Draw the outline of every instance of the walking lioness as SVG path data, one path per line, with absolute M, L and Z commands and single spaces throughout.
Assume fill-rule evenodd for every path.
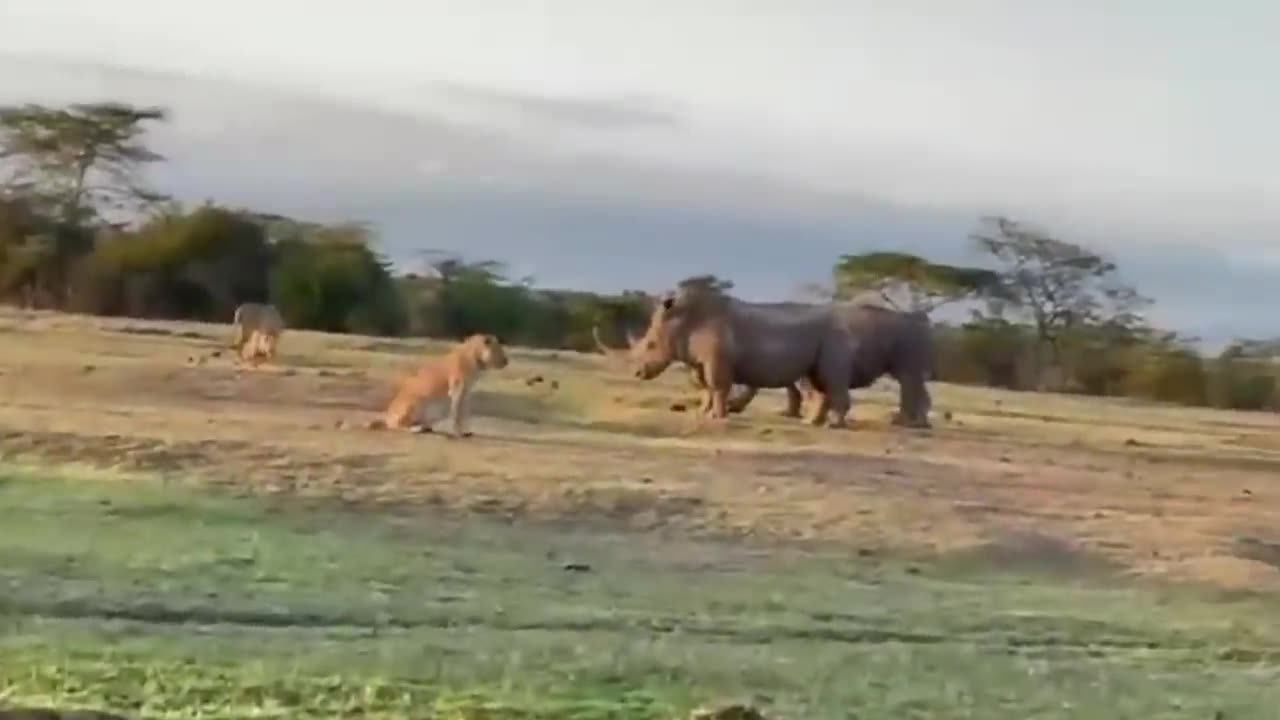
M 469 437 L 473 434 L 467 430 L 470 411 L 470 397 L 482 373 L 489 369 L 500 369 L 507 366 L 508 361 L 504 348 L 493 334 L 475 334 L 454 345 L 446 355 L 428 360 L 412 375 L 402 380 L 382 419 L 371 422 L 369 428 L 410 429 L 421 432 L 431 432 L 433 425 L 448 415 L 451 420 L 454 437 Z
M 276 355 L 276 350 L 284 325 L 281 315 L 273 305 L 256 303 L 243 303 L 236 308 L 233 318 L 233 336 L 231 346 L 241 360 L 256 366 L 262 359 L 273 360 Z

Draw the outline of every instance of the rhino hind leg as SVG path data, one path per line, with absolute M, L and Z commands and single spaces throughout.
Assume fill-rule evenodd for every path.
M 786 387 L 787 400 L 787 404 L 782 413 L 783 417 L 797 418 L 801 417 L 801 409 L 803 398 L 796 384 L 794 383 Z
M 825 425 L 831 428 L 842 428 L 847 427 L 847 418 L 851 408 L 851 396 L 848 389 L 837 384 L 832 391 L 824 389 L 820 390 L 815 387 L 810 393 L 812 404 L 809 414 L 803 420 L 808 424 L 815 426 Z
M 851 409 L 851 403 L 850 394 L 847 388 L 840 388 L 840 392 L 832 393 L 827 402 L 828 407 L 827 411 L 828 419 L 827 426 L 831 428 L 844 428 L 848 426 L 848 415 Z
M 729 395 L 727 411 L 732 414 L 738 414 L 742 413 L 755 397 L 759 389 L 751 386 L 741 386 L 735 385 Z
M 830 403 L 829 399 L 825 393 L 818 393 L 816 401 L 812 406 L 809 415 L 803 419 L 808 424 L 815 426 L 820 426 L 826 421 L 830 408 Z
M 807 419 L 810 425 L 821 425 L 825 422 L 829 428 L 847 428 L 847 417 L 851 409 L 852 403 L 850 388 L 852 376 L 852 358 L 850 345 L 843 337 L 839 337 L 825 344 L 818 363 L 806 379 L 812 389 L 811 396 L 818 400 Z
M 928 391 L 924 373 L 910 373 L 898 378 L 899 388 L 899 407 L 893 418 L 893 424 L 904 427 L 917 428 L 927 428 L 931 427 L 928 416 L 931 405 L 931 399 Z

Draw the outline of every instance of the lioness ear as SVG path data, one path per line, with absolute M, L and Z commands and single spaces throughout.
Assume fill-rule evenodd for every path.
M 670 296 L 667 296 L 662 299 L 661 303 L 663 310 L 669 310 L 673 308 L 674 302 L 674 298 Z

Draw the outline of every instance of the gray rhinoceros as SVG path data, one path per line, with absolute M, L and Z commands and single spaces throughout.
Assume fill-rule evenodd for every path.
M 893 418 L 894 424 L 910 427 L 926 428 L 930 426 L 928 415 L 932 404 L 926 382 L 934 375 L 934 352 L 931 325 L 927 314 L 922 312 L 904 312 L 854 301 L 831 303 L 835 313 L 852 342 L 850 384 L 851 390 L 868 387 L 881 377 L 887 375 L 894 378 L 899 387 L 899 407 Z M 735 408 L 744 409 L 757 393 L 757 388 L 745 388 L 731 397 L 730 402 Z M 788 389 L 788 412 L 798 413 L 802 397 L 798 390 Z
M 800 380 L 807 379 L 819 401 L 807 420 L 816 426 L 829 419 L 830 427 L 843 427 L 849 409 L 853 345 L 831 306 L 788 303 L 765 304 L 741 301 L 719 291 L 700 288 L 681 288 L 662 297 L 655 305 L 645 335 L 631 338 L 629 351 L 612 350 L 600 343 L 605 351 L 623 356 L 633 367 L 636 378 L 654 379 L 675 361 L 691 367 L 695 384 L 704 387 L 703 410 L 718 419 L 727 416 L 729 391 L 734 384 L 746 386 L 753 395 L 757 388 L 788 388 L 789 395 Z
M 793 303 L 750 303 L 754 307 L 766 309 L 773 314 L 794 314 L 807 317 L 817 309 L 830 309 L 850 345 L 850 389 L 866 388 L 885 375 L 893 377 L 899 385 L 899 407 L 893 418 L 895 424 L 911 427 L 929 427 L 928 414 L 932 403 L 926 384 L 934 372 L 934 355 L 931 327 L 927 314 L 919 312 L 904 312 L 854 301 L 823 304 Z M 811 396 L 820 394 L 803 377 L 786 387 L 788 399 L 784 415 L 799 416 L 803 398 L 801 387 Z M 730 412 L 741 412 L 754 398 L 760 387 L 736 378 L 739 387 L 734 388 L 727 402 Z M 691 364 L 694 384 L 705 384 L 696 365 Z M 634 349 L 636 339 L 631 338 Z
M 740 414 L 754 398 L 758 391 L 756 388 L 735 383 L 731 389 L 726 408 L 729 414 Z M 691 386 L 702 393 L 700 412 L 706 414 L 710 412 L 710 392 L 700 365 L 683 363 L 688 370 L 688 376 Z M 788 403 L 781 414 L 785 417 L 799 417 L 802 404 L 802 395 L 799 387 L 803 382 L 808 392 L 813 390 L 802 377 L 801 381 L 786 386 Z M 598 326 L 593 326 L 592 331 L 595 344 L 603 354 L 620 357 L 625 361 L 631 360 L 628 351 L 609 347 L 601 337 Z M 634 348 L 638 341 L 638 337 L 627 332 L 628 346 Z

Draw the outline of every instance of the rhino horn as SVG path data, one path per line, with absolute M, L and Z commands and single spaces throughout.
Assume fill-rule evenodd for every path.
M 605 344 L 600 334 L 599 327 L 593 324 L 592 331 L 592 336 L 599 350 L 605 355 L 617 357 L 626 355 L 626 351 L 618 349 L 612 348 Z

